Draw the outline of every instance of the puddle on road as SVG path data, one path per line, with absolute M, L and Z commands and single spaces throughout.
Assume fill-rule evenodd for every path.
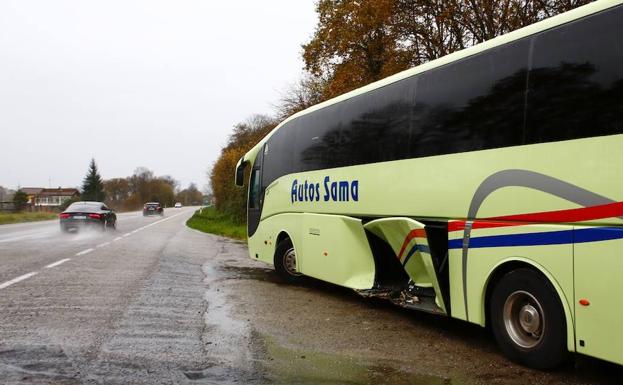
M 111 233 L 113 232 L 105 232 L 98 228 L 87 227 L 83 227 L 70 232 L 64 233 L 60 229 L 56 232 L 58 241 L 62 241 L 63 243 L 88 241 L 99 238 Z
M 260 383 L 282 385 L 314 385 L 318 384 L 381 385 L 447 385 L 458 384 L 465 385 L 479 383 L 469 379 L 446 375 L 446 373 L 437 371 L 437 376 L 428 374 L 427 368 L 403 361 L 391 359 L 381 360 L 367 359 L 356 354 L 350 356 L 338 352 L 326 353 L 302 350 L 297 346 L 284 346 L 277 342 L 272 335 L 261 333 L 250 324 L 250 337 L 255 343 L 256 348 L 254 352 L 256 357 L 255 370 L 266 380 Z M 281 285 L 283 284 L 272 268 L 244 265 L 235 260 L 226 260 L 224 263 L 206 272 L 208 277 L 212 274 L 228 280 L 249 280 Z M 333 298 L 337 296 L 342 301 L 362 302 L 361 298 L 352 289 L 343 288 L 313 279 L 305 279 L 300 285 L 287 285 L 289 290 L 311 292 L 314 296 L 328 294 Z M 188 375 L 200 378 L 210 371 L 199 371 Z M 380 300 L 378 306 L 395 308 L 393 304 Z M 219 319 L 212 323 L 222 325 L 225 320 Z
M 270 380 L 270 384 L 285 385 L 296 384 L 300 385 L 337 384 L 370 385 L 449 385 L 455 383 L 449 378 L 444 378 L 421 374 L 406 372 L 394 367 L 378 362 L 374 363 L 362 362 L 350 357 L 314 352 L 307 352 L 289 349 L 279 345 L 269 338 L 264 337 L 267 359 L 265 366 L 266 375 Z
M 10 347 L 4 346 L 0 343 L 0 383 L 4 383 L 4 381 L 18 383 L 29 383 L 33 382 L 42 383 L 46 383 L 65 384 L 76 377 L 77 371 L 73 366 L 72 362 L 60 346 L 14 346 Z
M 286 283 L 278 277 L 273 268 L 240 266 L 230 265 L 222 265 L 217 268 L 218 271 L 226 273 L 226 279 L 245 279 L 264 282 L 268 282 L 293 288 L 310 290 L 319 293 L 342 294 L 359 300 L 364 297 L 359 296 L 354 290 L 329 283 L 309 277 L 303 277 L 300 283 L 290 284 L 292 283 Z M 393 308 L 398 308 L 387 300 L 379 300 L 379 302 L 385 306 L 389 306 Z M 373 298 L 366 302 L 372 302 L 376 299 Z
M 281 283 L 272 268 L 247 267 L 241 266 L 225 265 L 218 268 L 218 269 L 226 273 L 230 273 L 227 278 L 232 279 L 249 279 L 259 281 L 269 282 L 276 283 Z

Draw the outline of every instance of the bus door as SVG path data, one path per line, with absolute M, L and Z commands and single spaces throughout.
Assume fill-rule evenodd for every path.
M 260 150 L 256 158 L 251 170 L 247 203 L 248 203 L 247 216 L 248 236 L 252 236 L 255 232 L 259 224 L 263 202 L 262 180 L 261 175 L 262 177 L 263 150 Z
M 435 295 L 435 303 L 442 312 L 446 313 L 444 302 L 437 275 L 430 251 L 425 225 L 410 218 L 398 217 L 393 218 L 385 218 L 369 222 L 363 226 L 364 228 L 387 242 L 391 247 L 405 270 L 411 279 L 411 283 L 420 288 L 430 288 L 434 289 Z
M 621 250 L 623 250 L 623 227 L 574 227 L 574 266 L 576 339 L 575 343 L 577 352 L 619 363 L 623 362 L 623 302 L 620 297 L 623 292 L 623 260 Z

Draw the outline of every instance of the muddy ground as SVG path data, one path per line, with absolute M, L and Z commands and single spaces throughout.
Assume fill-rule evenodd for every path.
M 583 357 L 576 357 L 560 370 L 547 372 L 532 370 L 510 362 L 502 356 L 489 332 L 477 326 L 447 318 L 399 308 L 383 300 L 362 298 L 352 291 L 310 279 L 299 285 L 282 284 L 270 266 L 240 256 L 246 253 L 245 245 L 218 238 L 223 248 L 208 265 L 207 280 L 209 287 L 208 296 L 225 298 L 219 301 L 229 315 L 246 329 L 264 379 L 277 384 L 529 384 L 620 384 L 623 380 L 623 369 L 618 366 Z

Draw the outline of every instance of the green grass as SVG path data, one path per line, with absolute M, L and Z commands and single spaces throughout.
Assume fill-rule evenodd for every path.
M 0 225 L 5 224 L 25 222 L 29 222 L 47 220 L 54 219 L 58 218 L 58 214 L 54 213 L 34 212 L 24 212 L 20 213 L 0 213 Z
M 228 237 L 242 240 L 246 240 L 246 226 L 234 223 L 229 216 L 220 212 L 212 207 L 207 207 L 197 211 L 194 214 L 186 223 L 189 227 L 200 231 Z

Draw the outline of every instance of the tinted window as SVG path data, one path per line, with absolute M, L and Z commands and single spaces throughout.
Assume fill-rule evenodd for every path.
M 260 187 L 261 189 L 260 182 L 260 169 L 253 169 L 251 173 L 249 192 L 249 208 L 260 208 Z
M 263 157 L 265 146 L 263 146 L 256 157 L 251 172 L 249 187 L 249 193 L 247 217 L 247 223 L 248 235 L 252 236 L 258 228 L 263 200 L 262 199 L 266 186 L 262 186 L 262 173 Z
M 536 36 L 534 42 L 532 67 L 529 78 L 528 119 L 527 143 L 535 143 L 623 133 L 623 7 L 620 6 L 589 17 L 545 32 Z
M 263 160 L 262 185 L 264 189 L 273 181 L 282 176 L 293 172 L 292 161 L 294 139 L 293 122 L 290 122 L 284 125 L 271 136 L 264 147 Z
M 277 178 L 289 173 L 426 156 L 517 145 L 523 144 L 525 103 L 529 40 L 522 40 L 413 77 L 408 78 L 305 115 L 284 125 L 268 142 L 262 182 L 264 188 Z
M 300 117 L 293 122 L 296 130 L 296 139 L 294 163 L 296 171 L 306 171 L 325 168 L 339 167 L 337 165 L 345 165 L 346 160 L 342 153 L 344 141 L 342 135 L 343 135 L 344 127 L 347 123 L 347 118 L 344 113 L 344 103 L 339 103 L 324 108 L 319 111 Z
M 349 123 L 343 135 L 344 141 L 343 153 L 349 160 L 348 165 L 388 161 L 407 158 L 409 154 L 409 141 L 411 130 L 411 113 L 413 109 L 417 78 L 409 78 L 373 91 L 350 100 L 346 104 Z
M 413 125 L 410 150 L 412 157 L 419 157 L 518 145 L 523 143 L 525 96 L 529 41 L 524 39 L 424 73 L 420 77 L 417 88 L 415 108 L 413 112 Z
M 413 106 L 416 78 L 409 78 L 325 108 L 320 111 L 304 116 L 296 120 L 297 128 L 295 159 L 298 172 L 324 168 L 338 167 L 408 158 L 408 152 L 410 129 L 410 110 Z
M 99 210 L 99 206 L 98 204 L 78 203 L 73 203 L 64 211 L 67 212 L 94 212 Z

